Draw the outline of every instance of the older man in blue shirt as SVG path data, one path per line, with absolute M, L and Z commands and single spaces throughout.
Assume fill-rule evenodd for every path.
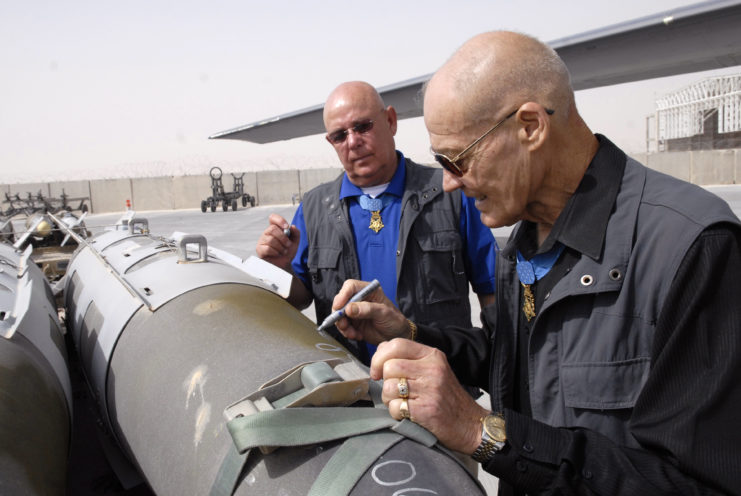
M 327 140 L 334 148 L 346 171 L 334 181 L 323 184 L 305 194 L 290 226 L 281 216 L 274 213 L 257 246 L 257 255 L 295 275 L 288 301 L 301 310 L 314 301 L 319 323 L 330 313 L 333 298 L 346 278 L 379 279 L 385 294 L 413 321 L 420 323 L 444 322 L 462 326 L 470 325 L 469 282 L 478 295 L 482 308 L 492 302 L 495 288 L 494 267 L 497 246 L 490 229 L 482 224 L 472 199 L 459 192 L 445 193 L 442 187 L 442 169 L 415 164 L 396 149 L 394 139 L 397 127 L 396 111 L 390 106 L 386 107 L 376 89 L 364 82 L 348 82 L 336 87 L 325 104 L 324 113 Z M 333 328 L 329 332 L 367 364 L 376 347 L 348 341 Z M 283 229 L 290 229 L 291 235 L 287 237 Z

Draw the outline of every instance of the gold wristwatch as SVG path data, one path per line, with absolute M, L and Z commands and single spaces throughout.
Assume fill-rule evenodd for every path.
M 475 460 L 480 463 L 488 462 L 495 454 L 503 449 L 506 443 L 506 434 L 504 417 L 500 414 L 490 414 L 481 418 L 482 428 L 482 439 L 480 444 L 471 456 Z

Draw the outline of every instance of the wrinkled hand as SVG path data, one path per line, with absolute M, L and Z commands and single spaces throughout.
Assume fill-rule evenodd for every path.
M 300 231 L 295 226 L 291 226 L 283 217 L 274 213 L 269 216 L 269 225 L 265 230 L 259 239 L 256 246 L 256 253 L 258 257 L 271 263 L 291 273 L 290 265 L 297 251 L 300 237 Z M 289 228 L 291 233 L 290 238 L 285 235 L 284 230 Z
M 472 454 L 481 441 L 481 418 L 489 412 L 475 402 L 459 383 L 448 363 L 444 354 L 438 349 L 404 339 L 395 339 L 380 344 L 372 359 L 370 373 L 373 380 L 384 378 L 382 398 L 392 416 L 398 419 L 402 418 L 400 410 L 402 400 L 399 396 L 399 378 L 406 378 L 409 391 L 407 402 L 411 420 L 431 431 L 445 447 L 466 454 Z
M 406 318 L 384 294 L 380 287 L 368 296 L 364 301 L 350 303 L 345 311 L 345 316 L 338 321 L 336 326 L 344 336 L 350 339 L 366 341 L 374 345 L 396 337 L 409 337 L 409 327 Z M 369 284 L 368 282 L 347 279 L 333 301 L 333 310 L 342 308 L 350 299 L 358 291 Z

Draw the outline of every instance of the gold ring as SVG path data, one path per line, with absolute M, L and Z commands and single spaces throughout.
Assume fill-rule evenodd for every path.
M 409 390 L 408 383 L 406 378 L 403 377 L 399 379 L 398 386 L 398 394 L 400 398 L 404 399 L 408 399 L 409 395 Z
M 403 419 L 410 419 L 411 417 L 409 409 L 407 400 L 403 398 L 399 409 L 401 415 Z

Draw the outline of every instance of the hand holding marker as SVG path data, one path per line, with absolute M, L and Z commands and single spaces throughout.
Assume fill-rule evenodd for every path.
M 354 295 L 343 308 L 334 312 L 324 319 L 324 320 L 317 329 L 317 331 L 322 331 L 333 325 L 343 316 L 344 316 L 345 310 L 350 303 L 362 301 L 374 291 L 380 287 L 380 283 L 377 279 L 373 279 L 369 284 Z

